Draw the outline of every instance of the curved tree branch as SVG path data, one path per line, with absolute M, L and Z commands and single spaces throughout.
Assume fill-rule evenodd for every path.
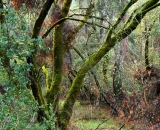
M 74 18 L 68 17 L 64 17 L 66 18 L 63 18 L 54 23 L 46 32 L 42 37 L 42 38 L 46 38 L 48 35 L 52 30 L 55 26 L 60 24 L 66 20 L 80 21 L 81 23 L 85 23 L 91 25 L 93 25 L 93 23 L 92 22 L 88 22 L 82 19 L 82 20 Z M 98 24 L 94 24 L 96 26 L 101 27 L 105 29 L 109 29 L 109 28 Z
M 100 93 L 106 104 L 112 107 L 110 103 L 107 101 L 104 91 L 102 89 L 102 87 L 101 87 L 96 75 L 94 72 L 95 71 L 90 70 L 90 72 L 94 79 Z M 72 49 L 80 56 L 84 63 L 86 61 L 82 54 L 80 52 L 77 48 L 71 45 L 71 49 Z
M 47 0 L 45 4 L 44 4 L 42 9 L 36 21 L 35 20 L 35 24 L 33 30 L 32 38 L 37 38 L 39 34 L 43 23 L 47 15 L 49 10 L 51 7 L 52 3 L 54 3 L 54 0 Z
M 107 34 L 107 38 L 108 40 L 111 36 L 114 30 L 118 25 L 119 24 L 126 13 L 131 6 L 139 0 L 131 0 L 124 8 L 122 12 L 119 16 L 116 22 L 115 23 L 108 32 Z

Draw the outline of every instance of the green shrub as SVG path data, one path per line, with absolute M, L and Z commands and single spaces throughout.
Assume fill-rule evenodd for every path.
M 32 95 L 32 91 L 27 88 L 27 84 L 29 84 L 30 80 L 28 77 L 31 65 L 33 64 L 27 64 L 26 57 L 29 57 L 34 50 L 33 41 L 39 48 L 42 47 L 42 39 L 40 38 L 36 39 L 32 39 L 29 35 L 30 26 L 28 24 L 24 14 L 19 12 L 25 10 L 25 5 L 21 10 L 17 11 L 14 10 L 8 6 L 4 6 L 6 7 L 2 10 L 5 14 L 5 22 L 2 24 L 0 24 L 0 53 L 1 51 L 0 60 L 0 85 L 5 85 L 5 89 L 6 93 L 4 95 L 0 94 L 0 130 L 18 130 L 27 129 L 31 130 L 33 129 L 44 130 L 48 128 L 55 129 L 54 120 L 55 122 L 54 114 L 50 114 L 50 119 L 48 120 L 44 119 L 44 122 L 40 124 L 36 121 L 37 117 L 38 106 Z M 9 63 L 6 67 L 3 63 L 5 62 L 6 58 L 9 59 Z

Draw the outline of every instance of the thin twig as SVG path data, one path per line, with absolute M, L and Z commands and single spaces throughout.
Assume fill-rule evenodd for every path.
M 124 123 L 120 128 L 119 130 L 121 130 L 125 125 Z
M 77 19 L 69 17 L 64 17 L 66 18 L 63 18 L 54 23 L 47 31 L 42 37 L 42 38 L 46 38 L 50 32 L 56 25 L 60 24 L 66 20 L 80 21 L 81 22 L 91 25 L 93 25 L 93 23 L 92 22 L 88 22 L 84 20 Z M 94 24 L 96 26 L 101 27 L 105 29 L 109 29 L 109 28 L 98 24 Z
M 112 26 L 112 25 L 109 21 L 108 22 L 106 18 L 102 17 L 92 16 L 90 14 L 89 18 L 94 18 L 99 20 L 103 20 L 107 21 L 108 24 Z M 87 16 L 83 14 L 73 14 L 68 17 L 79 16 Z
M 97 129 L 103 124 L 110 119 L 112 118 L 110 116 L 109 118 L 105 120 L 101 123 L 99 124 L 95 130 L 99 130 Z

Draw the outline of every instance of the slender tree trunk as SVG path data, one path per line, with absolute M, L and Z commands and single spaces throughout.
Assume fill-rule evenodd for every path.
M 116 61 L 114 65 L 113 78 L 113 91 L 115 95 L 116 98 L 117 96 L 121 95 L 122 91 L 122 82 L 121 71 L 122 67 L 121 69 L 121 64 L 119 60 L 117 61 Z
M 126 37 L 122 40 L 122 44 L 118 45 L 121 47 L 119 47 L 117 57 L 114 65 L 113 80 L 113 91 L 116 97 L 121 95 L 122 91 L 122 73 L 123 63 L 126 53 L 128 42 L 128 36 Z M 126 13 L 123 17 L 122 22 L 124 23 L 127 19 L 127 15 Z M 125 5 L 126 1 L 124 0 L 119 2 L 121 3 L 119 4 L 121 4 Z
M 103 66 L 103 74 L 105 85 L 108 86 L 109 84 L 108 83 L 108 79 L 107 75 L 109 62 L 109 55 L 107 55 L 104 57 Z
M 146 70 L 149 70 L 150 68 L 149 55 L 149 40 L 150 32 L 156 20 L 157 19 L 155 19 L 152 24 L 148 27 L 147 28 L 147 23 L 145 23 L 145 66 Z
M 146 31 L 145 36 L 145 41 L 146 39 L 145 44 L 145 66 L 146 70 L 149 70 L 150 69 L 149 56 L 149 33 L 148 35 L 149 32 L 147 30 L 147 26 L 145 22 L 145 33 Z

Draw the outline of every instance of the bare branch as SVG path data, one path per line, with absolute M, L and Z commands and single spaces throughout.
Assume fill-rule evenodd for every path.
M 60 24 L 66 20 L 80 21 L 81 22 L 91 25 L 93 25 L 93 22 L 88 22 L 84 20 L 77 19 L 69 17 L 64 17 L 66 18 L 63 18 L 59 20 L 50 27 L 42 37 L 42 38 L 46 38 L 51 31 L 55 26 Z M 94 23 L 95 26 L 101 27 L 105 29 L 109 29 L 109 28 L 98 24 Z
M 114 26 L 105 18 L 95 16 L 91 16 L 91 15 L 87 17 L 92 18 L 94 18 L 99 20 L 103 20 L 107 22 L 110 26 Z M 74 15 L 77 16 L 87 16 L 83 14 L 73 14 L 68 17 L 73 17 Z

